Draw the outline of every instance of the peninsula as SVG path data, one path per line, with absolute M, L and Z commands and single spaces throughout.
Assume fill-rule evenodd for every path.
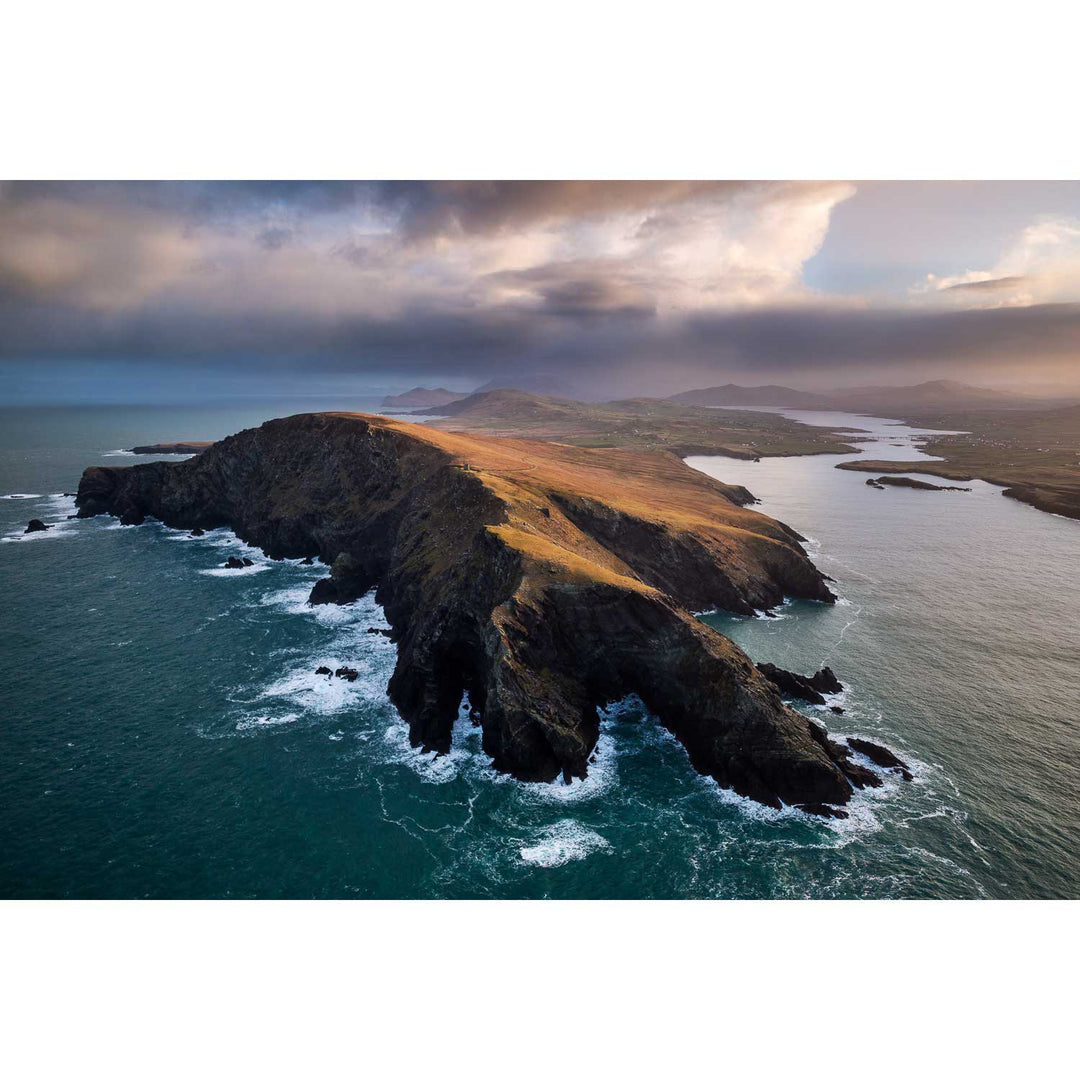
M 549 397 L 518 390 L 501 389 L 477 393 L 446 406 L 418 412 L 418 416 L 434 415 L 431 424 L 444 430 L 553 440 L 579 446 L 671 451 L 681 457 L 700 454 L 752 459 L 759 457 L 856 452 L 848 437 L 859 429 L 828 429 L 812 427 L 773 413 L 710 408 L 648 398 L 637 398 L 597 404 Z
M 829 603 L 835 599 L 791 528 L 748 508 L 750 492 L 718 482 L 684 465 L 674 454 L 577 447 L 533 440 L 462 435 L 377 416 L 328 412 L 278 419 L 222 440 L 188 461 L 87 468 L 76 495 L 79 517 L 108 513 L 131 525 L 153 517 L 172 527 L 194 530 L 226 526 L 274 558 L 319 558 L 331 571 L 312 591 L 312 601 L 346 603 L 375 587 L 398 647 L 398 661 L 388 689 L 417 747 L 446 752 L 464 693 L 482 723 L 483 745 L 497 769 L 531 782 L 584 777 L 599 734 L 598 706 L 635 693 L 684 746 L 695 769 L 736 792 L 770 806 L 797 805 L 812 812 L 842 815 L 853 788 L 882 782 L 814 723 L 782 702 L 777 689 L 731 641 L 696 618 L 691 611 L 718 608 L 747 614 L 793 596 Z

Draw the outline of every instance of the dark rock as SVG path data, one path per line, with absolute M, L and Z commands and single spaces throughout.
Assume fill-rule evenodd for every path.
M 843 766 L 844 775 L 849 779 L 853 786 L 861 790 L 866 787 L 881 787 L 883 782 L 880 776 L 869 769 L 850 761 L 846 761 Z
M 30 519 L 24 531 L 24 534 L 31 533 L 42 532 L 48 530 L 51 526 L 44 524 L 40 519 Z
M 313 587 L 308 602 L 313 605 L 329 603 L 344 604 L 354 601 L 364 594 L 370 587 L 370 579 L 363 564 L 348 553 L 340 553 L 332 564 L 330 577 L 317 581 Z
M 825 667 L 809 678 L 791 672 L 769 663 L 759 663 L 756 668 L 784 694 L 817 705 L 827 704 L 822 694 L 837 693 L 844 688 L 836 677 L 831 668 Z
M 340 602 L 337 587 L 331 578 L 324 578 L 316 581 L 309 595 L 308 604 L 315 605 Z
M 301 561 L 300 565 L 309 566 L 314 565 L 314 559 L 310 556 L 308 556 Z
M 770 610 L 764 609 L 760 613 L 763 617 L 767 618 L 774 619 L 778 618 L 777 614 Z
M 357 669 L 344 666 L 338 668 L 334 673 L 335 676 L 346 680 L 352 682 L 356 680 L 358 676 L 358 673 Z
M 843 690 L 843 686 L 830 667 L 826 666 L 810 677 L 808 681 L 811 687 L 820 693 L 825 694 L 839 693 Z
M 834 713 L 840 715 L 844 714 L 845 710 L 841 706 L 837 705 L 831 705 L 830 710 Z
M 332 671 L 328 666 L 322 665 L 315 669 L 315 673 L 319 675 L 325 675 L 329 676 L 332 675 Z
M 391 638 L 393 633 L 392 629 L 373 627 L 368 627 L 366 631 L 369 634 L 381 635 L 388 638 Z
M 229 556 L 227 560 L 223 564 L 223 568 L 234 569 L 240 569 L 245 567 L 245 560 L 235 556 Z
M 201 537 L 205 535 L 205 531 L 201 528 L 197 527 L 188 534 L 193 537 Z
M 241 559 L 243 566 L 248 567 L 254 565 L 253 560 L 247 557 Z
M 868 486 L 880 490 L 885 490 L 885 486 L 872 478 L 866 481 L 866 486 Z
M 883 781 L 876 773 L 850 760 L 851 752 L 849 748 L 829 738 L 824 728 L 812 721 L 807 721 L 810 735 L 821 746 L 854 788 L 875 787 L 882 786 Z
M 805 803 L 801 804 L 796 804 L 796 808 L 808 814 L 837 819 L 845 819 L 849 817 L 848 812 L 837 807 L 824 803 Z
M 901 476 L 881 476 L 873 480 L 868 480 L 867 483 L 873 486 L 881 488 L 885 486 L 902 487 L 918 490 L 937 491 L 960 491 L 971 492 L 971 488 L 958 486 L 938 485 Z
M 811 685 L 811 681 L 805 677 L 778 667 L 770 663 L 758 663 L 757 667 L 760 672 L 784 694 L 814 704 L 825 705 L 825 698 Z
M 864 755 L 881 768 L 890 768 L 899 772 L 905 781 L 911 781 L 913 777 L 906 764 L 891 751 L 884 747 L 864 739 L 849 736 L 846 741 L 849 747 L 854 751 Z

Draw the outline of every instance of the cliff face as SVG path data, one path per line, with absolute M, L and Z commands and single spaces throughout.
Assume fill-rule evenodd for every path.
M 382 418 L 349 414 L 318 414 L 279 419 L 223 440 L 189 462 L 86 469 L 78 490 L 79 517 L 108 512 L 133 525 L 149 515 L 180 529 L 227 526 L 274 557 L 319 556 L 332 570 L 313 590 L 313 601 L 347 602 L 373 587 L 393 629 L 399 659 L 388 690 L 418 746 L 446 751 L 463 691 L 482 715 L 483 744 L 497 767 L 527 781 L 584 776 L 598 733 L 596 706 L 635 692 L 685 746 L 696 769 L 738 792 L 768 804 L 845 803 L 861 774 L 822 732 L 782 703 L 773 687 L 733 643 L 692 616 L 689 609 L 771 607 L 786 595 L 831 601 L 833 597 L 787 526 L 736 504 L 746 493 L 720 485 L 668 455 L 584 449 L 520 440 L 455 435 Z

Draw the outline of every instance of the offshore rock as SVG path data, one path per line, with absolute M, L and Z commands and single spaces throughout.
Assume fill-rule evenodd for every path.
M 891 751 L 884 747 L 864 739 L 849 736 L 846 741 L 851 749 L 866 756 L 875 764 L 883 768 L 890 768 L 900 773 L 904 780 L 910 782 L 913 778 L 908 766 Z
M 788 671 L 770 663 L 759 663 L 756 668 L 785 695 L 817 705 L 827 704 L 822 693 L 836 693 L 843 688 L 829 667 L 824 668 L 813 676 L 807 677 Z
M 808 679 L 809 685 L 817 692 L 823 694 L 831 694 L 838 693 L 843 690 L 843 686 L 830 667 L 825 666 Z
M 25 534 L 47 531 L 51 526 L 45 524 L 39 519 L 30 519 L 24 531 Z
M 191 460 L 85 470 L 77 498 L 80 518 L 107 512 L 133 524 L 150 517 L 183 529 L 227 527 L 272 557 L 300 558 L 316 553 L 332 572 L 312 590 L 311 602 L 347 602 L 374 588 L 397 643 L 398 659 L 387 691 L 409 728 L 412 745 L 445 753 L 464 693 L 480 716 L 483 747 L 497 769 L 531 782 L 585 776 L 600 732 L 597 707 L 633 694 L 680 740 L 696 770 L 765 805 L 844 804 L 861 778 L 839 747 L 782 702 L 774 687 L 732 642 L 690 612 L 720 608 L 748 615 L 792 597 L 829 602 L 835 599 L 791 528 L 737 504 L 738 494 L 667 455 L 448 433 L 400 421 L 356 414 L 312 414 L 277 420 L 220 441 Z

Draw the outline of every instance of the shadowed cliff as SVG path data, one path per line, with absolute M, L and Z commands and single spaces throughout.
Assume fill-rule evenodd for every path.
M 385 418 L 341 413 L 293 416 L 221 440 L 192 461 L 87 469 L 78 488 L 79 517 L 108 513 L 131 525 L 151 516 L 180 529 L 228 527 L 272 557 L 317 556 L 332 569 L 313 589 L 312 602 L 348 602 L 374 587 L 392 628 L 399 656 L 388 692 L 409 727 L 413 744 L 445 752 L 463 692 L 482 718 L 484 748 L 498 768 L 526 781 L 585 776 L 600 727 L 596 707 L 634 692 L 686 748 L 694 767 L 729 788 L 767 804 L 842 804 L 870 778 L 821 729 L 782 703 L 775 689 L 733 643 L 692 616 L 693 609 L 721 608 L 744 613 L 773 606 L 787 596 L 831 601 L 832 595 L 790 528 L 744 506 L 752 496 L 688 468 L 672 454 L 586 449 L 550 443 L 452 434 Z

